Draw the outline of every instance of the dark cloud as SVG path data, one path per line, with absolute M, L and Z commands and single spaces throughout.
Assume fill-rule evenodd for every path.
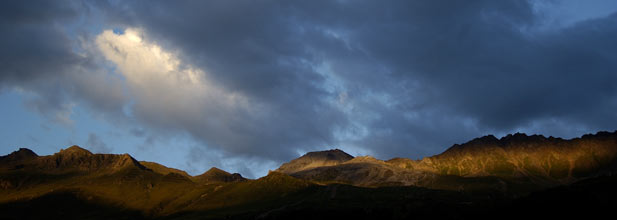
M 62 76 L 80 60 L 71 50 L 71 41 L 61 29 L 58 24 L 75 18 L 75 12 L 68 2 L 64 4 L 57 4 L 46 1 L 41 1 L 29 3 L 22 1 L 5 1 L 0 8 L 0 29 L 2 33 L 0 37 L 0 47 L 4 49 L 0 53 L 0 89 L 16 87 L 27 90 L 31 88 L 40 92 L 46 98 L 36 98 L 30 101 L 28 105 L 38 112 L 48 115 L 54 115 L 67 110 L 63 104 L 64 94 L 56 85 L 51 86 L 50 79 Z
M 171 130 L 188 133 L 209 149 L 215 150 L 223 157 L 240 157 L 281 162 L 290 159 L 299 151 L 315 150 L 330 146 L 344 146 L 370 152 L 382 158 L 400 156 L 416 158 L 438 153 L 450 145 L 490 133 L 501 134 L 519 131 L 561 136 L 574 136 L 584 132 L 615 129 L 617 100 L 617 14 L 579 22 L 565 27 L 547 27 L 544 15 L 529 1 L 472 1 L 264 1 L 186 1 L 94 1 L 78 6 L 99 13 L 106 28 L 140 27 L 147 37 L 167 50 L 177 52 L 184 63 L 204 70 L 209 78 L 224 90 L 248 98 L 251 109 L 233 109 L 217 106 L 201 107 L 204 113 L 194 117 L 174 115 L 163 109 L 155 111 L 147 105 L 136 104 L 132 107 L 134 118 L 145 125 L 144 130 L 135 130 L 135 135 L 144 136 L 148 131 L 166 132 Z M 43 78 L 41 68 L 56 75 L 77 63 L 85 69 L 96 69 L 94 60 L 84 61 L 72 51 L 72 40 L 55 25 L 75 18 L 68 8 L 53 5 L 35 16 L 23 16 L 19 13 L 3 15 L 2 30 L 12 30 L 0 41 L 16 55 L 1 53 L 2 84 Z M 120 112 L 129 99 L 120 93 L 111 98 L 101 91 L 122 83 L 120 79 L 96 90 L 76 86 L 57 93 L 78 94 L 100 112 Z M 195 160 L 207 150 L 195 149 L 191 160 Z M 27 63 L 41 63 L 36 66 L 21 67 Z M 23 35 L 35 39 L 25 41 Z
M 524 1 L 472 1 L 468 2 L 418 1 L 373 2 L 369 1 L 342 2 L 338 1 L 281 3 L 277 2 L 259 3 L 249 1 L 220 4 L 210 2 L 174 3 L 123 5 L 122 9 L 131 11 L 128 25 L 143 27 L 150 34 L 169 47 L 181 50 L 188 60 L 209 70 L 219 82 L 235 91 L 239 91 L 269 106 L 276 116 L 246 123 L 259 126 L 257 131 L 244 123 L 235 137 L 221 137 L 220 145 L 246 146 L 237 150 L 257 149 L 268 154 L 279 152 L 269 158 L 288 158 L 288 152 L 295 148 L 309 149 L 313 145 L 347 142 L 331 135 L 335 129 L 366 129 L 368 133 L 352 143 L 357 146 L 374 150 L 379 155 L 431 155 L 452 144 L 480 134 L 507 132 L 528 127 L 530 123 L 547 119 L 563 121 L 592 130 L 609 128 L 617 118 L 612 112 L 615 108 L 615 56 L 609 51 L 614 51 L 616 28 L 614 16 L 579 23 L 566 29 L 542 30 L 542 15 L 534 12 L 534 5 Z M 341 91 L 333 91 L 322 88 L 327 79 L 316 71 L 316 66 L 329 65 Z M 338 96 L 338 92 L 346 92 L 351 111 L 343 112 L 325 100 Z M 219 137 L 208 137 L 208 130 L 193 134 L 211 141 Z M 238 138 L 241 133 L 244 143 L 226 141 Z M 264 134 L 263 128 L 274 136 Z
M 4 48 L 0 56 L 0 79 L 2 84 L 15 81 L 21 82 L 39 79 L 43 76 L 54 76 L 62 72 L 80 60 L 71 51 L 71 42 L 58 24 L 75 18 L 76 12 L 67 2 L 57 4 L 49 1 L 35 1 L 28 3 L 21 1 L 5 1 L 0 9 L 0 30 L 4 30 L 0 36 L 0 47 Z
M 391 146 L 386 151 L 388 156 L 395 156 L 391 152 L 417 152 L 416 148 L 432 149 L 432 153 L 437 153 L 454 141 L 460 142 L 483 133 L 498 133 L 528 130 L 531 125 L 541 121 L 561 121 L 571 126 L 581 126 L 588 131 L 614 129 L 615 114 L 611 113 L 615 108 L 615 57 L 608 52 L 615 49 L 615 16 L 586 21 L 564 29 L 554 30 L 540 30 L 541 18 L 533 13 L 533 6 L 521 1 L 513 2 L 503 1 L 495 2 L 467 1 L 464 6 L 453 4 L 407 2 L 410 6 L 400 5 L 392 8 L 370 7 L 378 10 L 366 19 L 353 20 L 366 25 L 344 30 L 350 41 L 370 57 L 373 65 L 385 67 L 378 75 L 390 75 L 393 80 L 379 80 L 390 84 L 375 86 L 374 80 L 358 81 L 356 77 L 363 72 L 349 67 L 352 62 L 343 62 L 335 72 L 345 74 L 346 82 L 359 83 L 357 87 L 366 90 L 382 91 L 395 101 L 393 108 L 373 111 L 383 117 L 373 121 L 369 127 L 384 131 L 384 136 L 375 131 L 367 139 L 375 146 Z M 555 134 L 553 129 L 534 129 L 546 134 Z M 404 115 L 409 112 L 422 118 L 410 119 Z M 580 135 L 580 133 L 556 133 L 567 136 Z M 336 53 L 327 60 L 337 60 L 340 54 Z M 376 75 L 372 69 L 366 75 Z
M 113 114 L 115 118 L 123 118 L 121 109 L 126 100 L 123 94 L 120 79 L 104 72 L 101 65 L 96 63 L 100 58 L 90 52 L 83 44 L 88 36 L 80 25 L 87 26 L 86 17 L 90 15 L 85 4 L 81 2 L 69 1 L 36 1 L 3 1 L 0 10 L 0 47 L 4 49 L 0 53 L 0 91 L 8 89 L 16 89 L 26 94 L 26 107 L 47 117 L 56 122 L 64 124 L 72 124 L 69 117 L 73 107 L 78 102 L 84 101 L 86 105 L 103 114 Z

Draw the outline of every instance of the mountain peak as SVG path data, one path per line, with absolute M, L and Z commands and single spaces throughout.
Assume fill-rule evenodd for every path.
M 194 179 L 198 182 L 227 182 L 242 181 L 246 179 L 239 174 L 237 173 L 230 174 L 232 173 L 230 173 L 215 167 L 212 167 L 207 171 L 200 175 L 194 177 Z
M 493 135 L 491 134 L 488 135 L 485 135 L 485 136 L 473 139 L 470 141 L 465 144 L 493 144 L 499 141 L 500 140 Z
M 0 156 L 0 162 L 4 162 L 9 163 L 19 161 L 34 159 L 38 157 L 38 155 L 31 150 L 27 148 L 20 148 L 20 149 L 9 154 L 4 156 Z
M 354 157 L 350 155 L 343 151 L 339 149 L 332 149 L 328 150 L 322 151 L 309 152 L 306 154 L 304 155 L 310 155 L 315 156 L 322 155 L 326 155 L 330 157 L 347 157 L 352 158 Z
M 499 140 L 502 144 L 512 143 L 527 142 L 541 142 L 547 140 L 547 138 L 542 135 L 528 135 L 524 133 L 518 133 L 518 132 L 514 134 L 509 134 L 503 137 Z
M 31 150 L 27 148 L 19 148 L 18 150 L 13 152 L 14 153 L 27 154 L 39 156 L 36 153 Z
M 216 167 L 211 167 L 211 168 L 204 173 L 204 174 L 211 173 L 220 173 L 229 174 L 229 173 L 223 170 Z
M 57 153 L 62 154 L 79 155 L 92 155 L 94 154 L 89 151 L 76 145 L 74 145 L 66 149 L 62 149 Z
M 307 153 L 304 155 L 287 163 L 284 164 L 279 168 L 276 171 L 284 173 L 289 174 L 312 168 L 324 166 L 331 166 L 340 164 L 350 160 L 354 158 L 354 157 L 339 149 L 331 149 L 331 150 L 311 152 Z
M 12 155 L 16 155 L 33 156 L 39 156 L 36 153 L 31 150 L 27 148 L 20 148 L 16 151 L 15 151 L 8 155 L 7 156 Z
M 345 161 L 353 159 L 354 157 L 339 149 L 332 149 L 330 150 L 321 151 L 309 152 L 307 153 L 301 157 L 299 158 L 311 158 L 317 160 L 343 160 Z

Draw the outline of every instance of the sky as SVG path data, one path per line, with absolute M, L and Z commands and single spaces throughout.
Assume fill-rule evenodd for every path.
M 617 129 L 617 1 L 611 0 L 502 0 L 442 1 L 438 0 L 372 1 L 367 0 L 297 1 L 130 1 L 106 0 L 36 1 L 0 1 L 0 154 L 4 155 L 23 147 L 30 148 L 40 155 L 48 155 L 72 145 L 78 145 L 96 153 L 128 153 L 138 160 L 153 161 L 197 175 L 214 166 L 252 178 L 262 177 L 282 164 L 307 152 L 337 148 L 354 155 L 371 155 L 380 159 L 399 157 L 418 159 L 440 153 L 449 147 L 488 134 L 499 136 L 517 132 L 567 138 Z

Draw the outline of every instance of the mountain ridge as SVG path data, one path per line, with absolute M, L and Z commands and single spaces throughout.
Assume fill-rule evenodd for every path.
M 38 207 L 43 209 L 53 200 L 91 204 L 83 208 L 90 210 L 110 210 L 117 217 L 131 213 L 147 218 L 182 219 L 221 219 L 230 216 L 241 218 L 271 218 L 298 217 L 298 213 L 337 213 L 360 218 L 387 216 L 400 209 L 405 214 L 395 218 L 409 218 L 411 213 L 417 213 L 423 210 L 442 210 L 446 207 L 453 210 L 483 210 L 496 201 L 513 201 L 551 188 L 562 193 L 561 187 L 585 181 L 605 188 L 615 180 L 611 176 L 617 169 L 617 132 L 600 132 L 571 139 L 549 138 L 539 135 L 512 134 L 498 139 L 489 135 L 454 145 L 440 154 L 418 160 L 403 158 L 380 160 L 370 156 L 352 156 L 338 149 L 310 152 L 287 163 L 259 179 L 247 179 L 236 173 L 232 174 L 215 167 L 199 175 L 192 176 L 183 171 L 152 162 L 138 161 L 128 154 L 94 154 L 78 146 L 71 146 L 52 155 L 40 156 L 30 150 L 23 148 L 0 158 L 0 210 L 26 220 L 29 215 L 18 211 Z M 544 193 L 531 198 L 545 198 Z M 584 190 L 594 190 L 592 185 Z M 91 216 L 87 212 L 79 216 Z M 72 210 L 65 207 L 60 210 Z
M 62 171 L 65 170 L 93 171 L 94 170 L 107 170 L 114 171 L 126 168 L 133 168 L 145 170 L 146 168 L 131 156 L 128 154 L 94 154 L 87 150 L 78 146 L 74 145 L 66 149 L 62 149 L 58 152 L 49 156 L 42 156 L 38 157 L 35 166 L 41 169 Z
M 490 135 L 476 138 L 462 144 L 455 144 L 440 154 L 416 160 L 397 157 L 386 160 L 381 160 L 368 156 L 362 156 L 354 157 L 339 149 L 309 152 L 280 166 L 275 171 L 288 174 L 294 173 L 315 168 L 335 166 L 352 163 L 370 163 L 387 164 L 413 170 L 440 170 L 434 167 L 441 159 L 448 159 L 449 157 L 464 156 L 476 153 L 484 153 L 495 154 L 502 149 L 509 150 L 536 151 L 545 149 L 547 144 L 552 144 L 551 148 L 556 148 L 555 152 L 579 148 L 582 141 L 604 141 L 610 144 L 602 146 L 612 146 L 617 144 L 617 131 L 613 132 L 600 131 L 595 134 L 586 134 L 580 137 L 569 139 L 546 137 L 542 135 L 528 135 L 521 133 L 509 134 L 500 138 Z M 40 156 L 28 148 L 22 148 L 7 155 L 0 157 L 1 164 L 11 163 L 35 159 L 41 159 L 53 167 L 71 166 L 70 162 L 81 163 L 88 161 L 81 161 L 79 158 L 94 157 L 97 162 L 83 165 L 92 169 L 110 164 L 108 160 L 113 160 L 112 167 L 120 167 L 131 164 L 141 169 L 155 170 L 162 174 L 175 173 L 190 178 L 206 175 L 209 171 L 227 176 L 234 175 L 223 170 L 213 167 L 204 173 L 193 176 L 182 170 L 167 167 L 156 162 L 138 161 L 128 154 L 94 154 L 84 148 L 74 145 L 52 155 Z M 587 146 L 587 149 L 597 149 L 607 151 L 602 153 L 617 154 L 617 149 L 609 148 L 602 149 L 598 146 Z M 442 168 L 441 171 L 446 174 L 455 174 L 456 172 Z M 600 158 L 601 161 L 613 160 L 615 156 L 608 158 Z M 70 164 L 64 164 L 66 160 Z
M 341 183 L 362 186 L 381 186 L 385 183 L 392 185 L 410 185 L 441 189 L 452 189 L 452 185 L 456 186 L 472 179 L 488 177 L 498 177 L 498 181 L 491 180 L 497 185 L 504 181 L 517 185 L 532 183 L 539 186 L 546 187 L 572 183 L 583 179 L 615 172 L 617 165 L 617 131 L 615 132 L 601 132 L 567 140 L 559 138 L 545 137 L 541 135 L 528 135 L 521 133 L 505 136 L 500 139 L 490 135 L 475 139 L 462 144 L 456 144 L 440 154 L 418 160 L 413 160 L 405 158 L 395 158 L 385 161 L 368 157 L 355 165 L 351 163 L 357 161 L 359 157 L 337 164 L 306 169 L 298 171 L 284 172 L 295 177 L 325 183 Z M 434 183 L 444 178 L 451 179 L 457 177 L 442 186 Z M 520 186 L 509 186 L 513 189 Z

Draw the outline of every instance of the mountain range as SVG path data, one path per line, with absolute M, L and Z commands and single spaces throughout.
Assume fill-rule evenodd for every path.
M 71 146 L 52 155 L 40 156 L 28 149 L 23 148 L 0 158 L 0 219 L 267 219 L 318 219 L 363 218 L 380 219 L 438 218 L 460 219 L 493 217 L 508 218 L 524 217 L 530 214 L 549 217 L 600 216 L 617 207 L 617 177 L 613 175 L 617 170 L 617 131 L 585 135 L 579 138 L 565 139 L 518 133 L 499 138 L 490 135 L 474 139 L 466 143 L 454 145 L 441 154 L 417 160 L 395 158 L 383 161 L 369 156 L 353 156 L 337 149 L 309 153 L 285 163 L 266 176 L 256 179 L 247 179 L 236 173 L 230 173 L 214 167 L 200 175 L 192 176 L 181 170 L 170 168 L 154 162 L 139 161 L 127 154 L 94 154 L 78 146 Z

